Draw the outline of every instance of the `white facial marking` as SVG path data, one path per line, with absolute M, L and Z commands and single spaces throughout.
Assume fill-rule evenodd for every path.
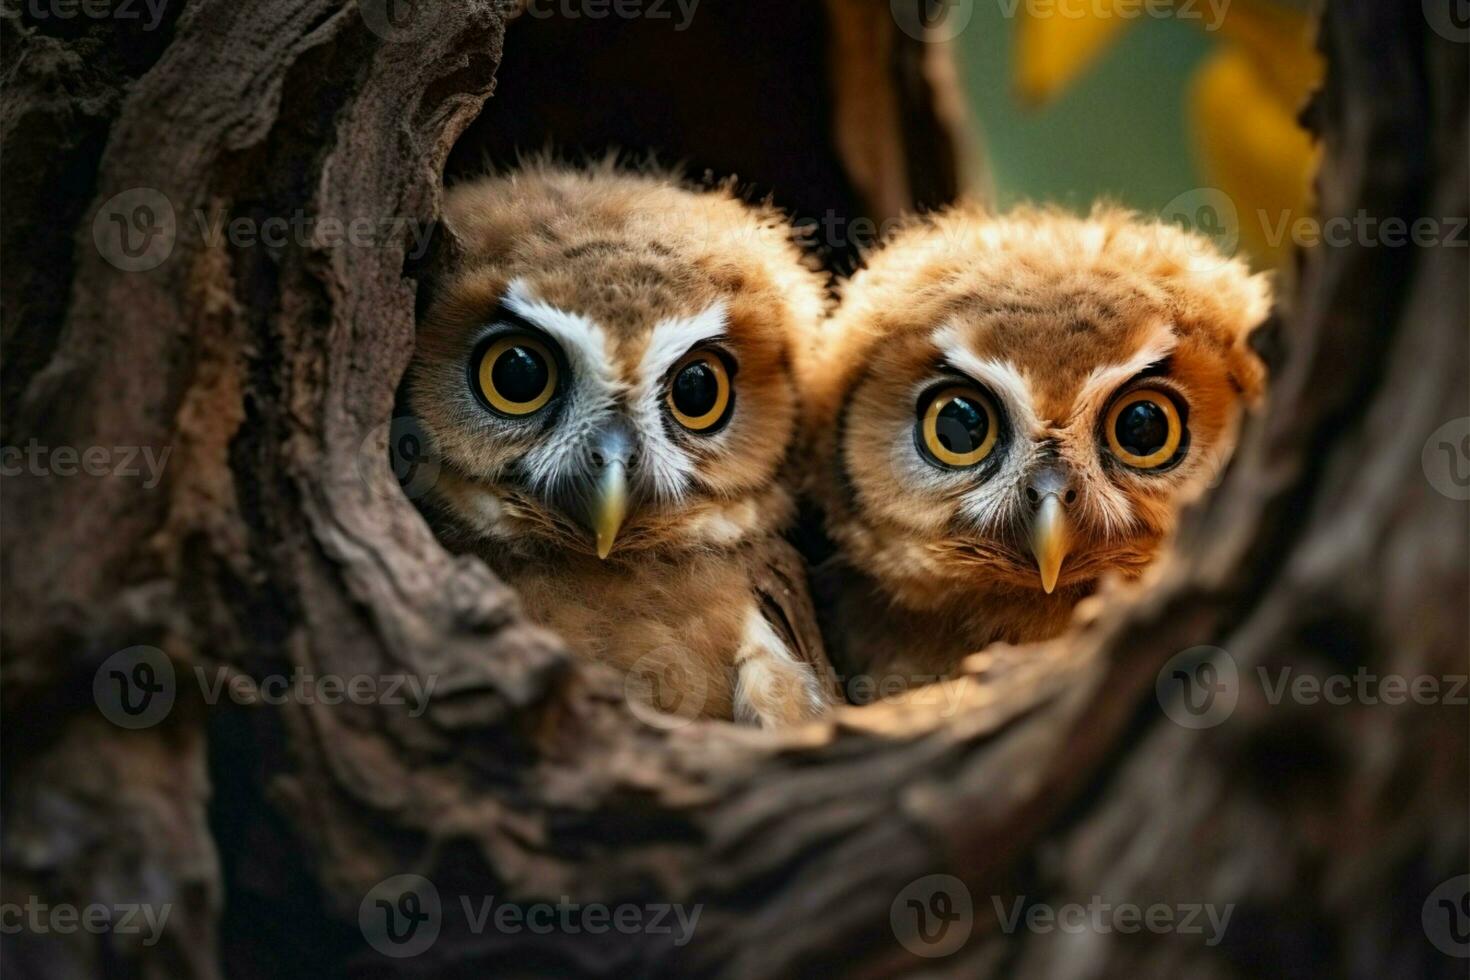
M 987 479 L 964 491 L 960 498 L 960 511 L 981 534 L 997 534 L 1021 503 L 1021 481 L 1032 454 L 1032 448 L 1043 429 L 1034 409 L 1034 398 L 1025 377 L 1010 363 L 979 356 L 965 346 L 958 325 L 948 324 L 935 332 L 934 345 L 953 368 L 982 385 L 996 398 L 1011 432 L 1008 444 L 994 451 L 1005 453 L 1000 459 L 1000 468 Z M 920 464 L 921 478 L 953 487 L 955 482 L 974 483 L 974 471 L 940 469 L 918 458 L 912 444 L 912 437 L 905 433 L 903 451 Z M 931 377 L 915 388 L 914 401 L 935 381 Z
M 980 357 L 967 348 L 961 338 L 957 327 L 951 325 L 940 329 L 934 339 L 936 345 L 948 362 L 958 370 L 984 385 L 1000 400 L 1012 423 L 1027 433 L 1040 433 L 1041 427 L 1033 407 L 1035 399 L 1024 376 L 1011 363 Z
M 533 297 L 524 279 L 516 277 L 509 285 L 502 305 L 542 329 L 557 342 L 575 369 L 598 376 L 607 386 L 616 387 L 617 381 L 611 372 L 611 353 L 605 334 L 597 324 L 582 315 L 562 310 Z
M 1168 356 L 1177 345 L 1177 338 L 1167 322 L 1160 322 L 1137 352 L 1126 361 L 1118 364 L 1098 366 L 1091 371 L 1074 402 L 1074 414 L 1078 416 L 1096 414 L 1117 388 L 1147 368 Z
M 1097 431 L 1101 414 L 1107 407 L 1117 389 L 1144 370 L 1168 356 L 1178 343 L 1168 321 L 1161 321 L 1152 327 L 1150 333 L 1134 355 L 1121 363 L 1097 366 L 1089 374 L 1074 400 L 1072 425 L 1081 439 Z M 1078 475 L 1091 490 L 1082 497 L 1078 515 L 1101 530 L 1105 540 L 1127 536 L 1134 523 L 1133 505 L 1128 493 L 1118 486 L 1102 471 L 1097 452 L 1084 455 L 1086 473 Z
M 728 328 L 728 306 L 724 300 L 719 300 L 695 316 L 671 318 L 661 321 L 654 326 L 639 365 L 638 372 L 640 379 L 658 379 L 682 357 L 697 345 L 709 342 L 724 336 Z
M 598 325 L 584 316 L 561 310 L 533 297 L 523 279 L 517 278 L 510 283 L 502 305 L 540 329 L 557 342 L 567 360 L 571 377 L 566 383 L 565 404 L 556 425 L 548 430 L 544 441 L 528 451 L 522 462 L 530 482 L 541 491 L 547 490 L 580 470 L 588 441 L 614 410 L 617 398 L 625 387 L 613 372 L 613 360 L 606 336 Z
M 674 441 L 665 422 L 666 373 L 691 349 L 724 336 L 728 326 L 728 307 L 721 299 L 695 316 L 670 318 L 655 324 L 637 368 L 637 378 L 629 395 L 628 411 L 642 440 L 641 476 L 656 498 L 664 501 L 677 500 L 686 491 L 695 469 L 695 461 L 685 449 Z

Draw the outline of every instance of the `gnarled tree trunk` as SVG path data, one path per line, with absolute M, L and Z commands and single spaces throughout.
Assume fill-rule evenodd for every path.
M 977 654 L 954 712 L 913 704 L 850 709 L 814 729 L 777 735 L 715 724 L 666 731 L 632 715 L 612 674 L 576 665 L 478 561 L 445 554 L 394 479 L 387 447 L 395 391 L 413 348 L 415 305 L 443 255 L 423 247 L 453 146 L 473 126 L 456 167 L 507 151 L 512 128 L 560 109 L 576 131 L 591 112 L 546 95 L 532 50 L 575 52 L 567 39 L 477 0 L 400 10 L 383 0 L 194 0 L 157 24 L 6 17 L 3 445 L 49 452 L 4 482 L 4 902 L 169 908 L 161 934 L 26 927 L 3 938 L 4 969 L 25 976 L 640 974 L 788 975 L 819 966 L 868 976 L 923 969 L 988 976 L 1463 976 L 1454 945 L 1429 921 L 1438 885 L 1467 871 L 1467 712 L 1461 702 L 1341 705 L 1274 698 L 1260 676 L 1372 674 L 1449 679 L 1466 673 L 1470 516 L 1460 484 L 1470 358 L 1464 238 L 1439 247 L 1327 246 L 1309 253 L 1268 344 L 1276 372 L 1270 405 L 1151 592 L 1050 646 Z M 1467 213 L 1467 48 L 1409 4 L 1341 0 L 1324 12 L 1328 81 L 1310 116 L 1324 143 L 1322 215 L 1449 219 Z M 866 1 L 770 14 L 804 33 L 812 63 L 762 62 L 760 72 L 820 73 L 844 89 L 831 105 L 808 77 L 789 111 L 823 128 L 786 203 L 805 213 L 870 214 L 943 200 L 954 192 L 953 137 L 924 89 L 927 52 Z M 1011 910 L 1092 902 L 1230 908 L 1219 943 L 1191 934 L 1012 927 Z M 482 926 L 472 913 L 494 902 L 701 908 L 693 934 Z M 690 148 L 693 166 L 754 169 L 774 186 L 788 162 L 748 124 L 760 102 L 723 108 L 741 123 Z M 432 681 L 423 704 L 270 697 L 272 679 L 306 675 Z M 1218 702 L 1196 720 L 1167 695 L 1174 674 L 1208 680 L 1187 650 L 1214 645 Z M 881 139 L 850 129 L 866 78 L 892 129 Z M 126 474 L 122 457 L 135 446 L 169 454 L 159 482 Z M 56 448 L 105 449 L 106 474 L 66 473 Z M 431 924 L 396 949 L 394 913 Z M 339 241 L 355 218 L 371 223 L 365 238 Z

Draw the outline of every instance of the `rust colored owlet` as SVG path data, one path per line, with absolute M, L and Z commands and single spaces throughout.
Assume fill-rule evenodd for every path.
M 805 363 L 811 489 L 837 551 L 814 576 L 830 650 L 839 673 L 921 682 L 951 673 L 963 657 L 997 641 L 1020 643 L 1050 638 L 1065 629 L 1075 605 L 1108 578 L 1137 579 L 1174 528 L 1181 506 L 1209 484 L 1233 449 L 1239 409 L 1261 394 L 1265 369 L 1246 340 L 1270 309 L 1268 281 L 1180 228 L 1102 206 L 1085 219 L 1053 210 L 1023 209 L 998 217 L 968 203 L 903 227 L 847 284 L 816 357 Z
M 646 676 L 646 700 L 682 715 L 776 725 L 810 720 L 838 699 L 808 595 L 804 564 L 780 534 L 795 512 L 783 467 L 797 432 L 799 402 L 793 365 L 825 314 L 824 280 L 805 264 L 782 214 L 743 203 L 727 190 L 694 190 L 661 173 L 625 171 L 608 162 L 583 169 L 536 161 L 514 172 L 457 186 L 448 193 L 444 216 L 463 246 L 463 259 L 424 315 L 409 378 L 409 399 L 443 465 L 425 508 L 446 545 L 481 556 L 518 593 L 530 618 L 559 632 L 576 654 Z

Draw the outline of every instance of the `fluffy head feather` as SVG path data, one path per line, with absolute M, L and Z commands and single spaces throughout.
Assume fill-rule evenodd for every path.
M 791 499 L 777 477 L 796 430 L 798 402 L 792 363 L 825 312 L 825 282 L 805 264 L 783 217 L 773 209 L 745 205 L 728 190 L 693 191 L 664 173 L 621 171 L 611 162 L 581 170 L 538 161 L 509 174 L 460 185 L 448 193 L 444 217 L 463 245 L 466 259 L 432 304 L 422 324 L 409 382 L 410 400 L 446 464 L 432 501 L 462 533 L 524 552 L 540 548 L 589 555 L 595 544 L 582 513 L 588 468 L 600 434 L 616 423 L 632 444 L 627 470 L 630 503 L 613 558 L 654 550 L 729 547 L 790 517 Z M 560 388 L 550 404 L 525 418 L 505 418 L 487 409 L 475 392 L 471 360 L 486 341 L 506 329 L 529 331 L 550 346 L 561 366 Z M 711 433 L 688 432 L 670 418 L 667 403 L 671 370 L 691 349 L 717 349 L 729 362 L 734 403 L 727 422 Z
M 847 564 L 868 574 L 891 599 L 912 610 L 943 610 L 951 622 L 983 608 L 985 637 L 1029 641 L 1059 630 L 1072 606 L 1109 571 L 1137 577 L 1173 528 L 1180 505 L 1208 483 L 1232 449 L 1237 406 L 1260 396 L 1265 369 L 1247 345 L 1247 335 L 1269 312 L 1268 282 L 1181 229 L 1106 207 L 1083 219 L 1052 210 L 1023 209 L 998 217 L 967 204 L 912 223 L 897 233 L 844 288 L 842 303 L 802 371 L 807 404 L 808 481 Z M 925 398 L 949 381 L 980 391 L 995 407 L 998 439 L 982 462 L 962 469 L 940 465 L 925 452 L 916 431 Z M 1114 400 L 1144 388 L 1160 392 L 1178 407 L 1184 433 L 1181 448 L 1167 464 L 1148 470 L 1126 465 L 1110 450 L 1105 430 Z M 1037 479 L 1052 479 L 1068 532 L 1055 595 L 1044 595 L 1034 538 Z

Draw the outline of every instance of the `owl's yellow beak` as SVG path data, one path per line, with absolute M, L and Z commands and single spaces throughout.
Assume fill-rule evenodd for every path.
M 600 559 L 606 559 L 611 551 L 618 533 L 627 515 L 627 486 L 626 465 L 622 459 L 613 459 L 606 464 L 597 479 L 592 507 L 592 522 L 596 537 L 597 554 Z
M 588 448 L 588 497 L 586 505 L 586 520 L 595 536 L 598 558 L 605 560 L 611 552 L 618 534 L 626 519 L 629 507 L 628 470 L 637 448 L 636 436 L 627 419 L 615 416 L 594 436 Z
M 1056 493 L 1047 493 L 1041 500 L 1032 518 L 1030 530 L 1030 544 L 1037 563 L 1044 591 L 1049 595 L 1054 591 L 1069 545 L 1069 527 L 1062 501 Z

